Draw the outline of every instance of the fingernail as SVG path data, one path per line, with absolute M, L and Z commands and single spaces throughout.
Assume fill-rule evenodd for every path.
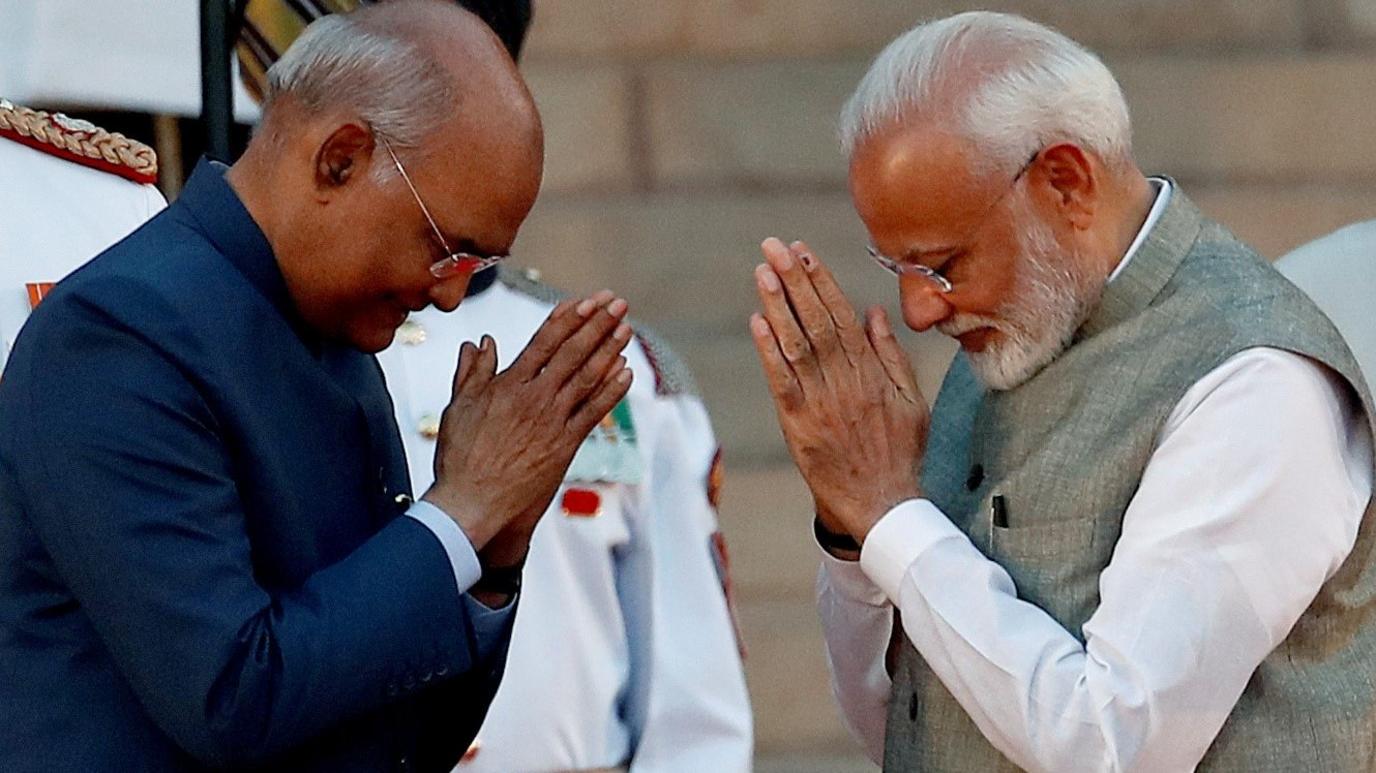
M 758 280 L 763 288 L 769 292 L 778 292 L 781 287 L 777 276 L 769 266 L 765 265 L 760 265 L 756 271 Z
M 616 375 L 616 382 L 623 384 L 629 383 L 632 379 L 632 371 L 626 368 Z
M 888 322 L 886 313 L 880 309 L 874 316 L 874 326 L 877 332 L 883 335 L 891 335 L 892 332 Z
M 603 305 L 615 298 L 615 294 L 610 289 L 604 289 L 592 295 L 592 297 L 598 305 Z
M 627 363 L 627 359 L 624 355 L 618 356 L 618 357 L 614 366 L 614 369 L 620 369 L 625 367 Z
M 632 329 L 630 325 L 623 323 L 616 328 L 613 334 L 616 340 L 623 341 L 629 340 L 632 334 Z
M 778 263 L 780 269 L 784 269 L 791 268 L 793 264 L 791 253 L 781 240 L 775 237 L 771 237 L 762 242 L 762 249 L 770 263 Z
M 618 298 L 610 302 L 607 308 L 608 313 L 615 317 L 620 317 L 625 314 L 628 309 L 628 304 L 626 300 Z
M 578 315 L 582 317 L 586 317 L 590 316 L 598 304 L 593 298 L 588 298 L 579 303 L 575 310 Z
M 816 266 L 816 260 L 810 252 L 804 250 L 799 253 L 800 261 L 807 270 L 810 271 Z
M 768 336 L 770 331 L 768 323 L 762 316 L 755 314 L 750 320 L 750 327 L 753 334 L 760 336 Z

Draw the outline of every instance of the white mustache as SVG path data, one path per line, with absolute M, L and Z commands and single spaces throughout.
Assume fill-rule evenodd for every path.
M 953 338 L 978 329 L 985 328 L 1001 329 L 999 320 L 993 318 L 980 315 L 961 314 L 938 324 L 937 329 L 942 334 Z

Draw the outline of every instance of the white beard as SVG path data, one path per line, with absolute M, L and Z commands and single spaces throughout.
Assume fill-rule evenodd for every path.
M 952 337 L 980 328 L 993 328 L 1001 334 L 1001 339 L 991 341 L 982 352 L 965 352 L 975 375 L 987 388 L 1002 391 L 1019 386 L 1055 359 L 1070 343 L 1075 333 L 1098 303 L 1103 287 L 1102 281 L 1087 275 L 1076 255 L 1063 253 L 1051 229 L 1032 212 L 1021 195 L 1015 204 L 1015 222 L 1026 224 L 1020 240 L 1021 257 L 1011 299 L 994 315 L 956 314 L 938 326 L 939 332 Z

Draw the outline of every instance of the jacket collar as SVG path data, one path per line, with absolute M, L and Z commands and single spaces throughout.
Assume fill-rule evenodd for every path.
M 284 318 L 307 346 L 318 353 L 320 346 L 319 336 L 301 320 L 271 246 L 263 232 L 225 177 L 229 167 L 221 162 L 202 157 L 174 204 L 190 214 L 196 228 L 248 281 Z
M 1175 273 L 1195 242 L 1204 224 L 1204 216 L 1172 179 L 1172 196 L 1164 212 L 1132 259 L 1112 282 L 1106 285 L 1098 306 L 1076 334 L 1075 341 L 1088 339 L 1143 311 L 1156 299 Z

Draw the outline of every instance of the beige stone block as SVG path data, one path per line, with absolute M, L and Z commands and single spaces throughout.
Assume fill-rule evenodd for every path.
M 923 20 L 962 11 L 991 8 L 991 3 L 974 0 L 924 0 L 903 3 L 890 0 L 704 0 L 697 3 L 688 41 L 692 50 L 712 54 L 741 54 L 803 56 L 849 51 L 876 52 L 893 38 Z M 1102 0 L 1095 2 L 1056 0 L 1014 0 L 995 4 L 999 10 L 1018 13 L 1058 28 L 1092 48 L 1164 49 L 1221 46 L 1273 47 L 1296 45 L 1303 40 L 1302 0 Z
M 1319 44 L 1369 47 L 1376 43 L 1376 0 L 1311 0 L 1307 3 L 1308 21 L 1311 40 Z
M 920 21 L 962 11 L 991 7 L 980 0 L 847 0 L 606 0 L 540 0 L 526 53 L 533 60 L 593 57 L 635 58 L 658 55 L 701 56 L 716 58 L 804 58 L 845 53 L 872 56 L 895 37 Z M 1054 26 L 1092 48 L 1137 50 L 1294 47 L 1303 42 L 1306 31 L 1305 4 L 1311 0 L 1056 0 L 1012 0 L 997 4 L 999 9 L 1019 13 Z M 1369 0 L 1312 0 L 1343 5 L 1341 18 L 1356 24 L 1367 17 Z
M 1209 187 L 1190 191 L 1192 196 L 1206 213 L 1226 225 L 1265 256 L 1273 260 L 1300 245 L 1354 222 L 1376 218 L 1376 186 L 1346 187 L 1312 186 L 1272 186 Z
M 742 599 L 781 599 L 806 600 L 811 599 L 820 555 L 811 533 L 812 499 L 800 475 L 790 462 L 761 468 L 727 468 L 720 514 L 720 525 L 730 545 L 734 583 Z
M 744 334 L 704 342 L 686 335 L 675 339 L 676 346 L 694 371 L 725 452 L 726 464 L 745 468 L 787 462 L 787 453 L 752 341 Z M 951 341 L 933 332 L 919 334 L 900 332 L 900 337 L 910 354 L 922 388 L 929 400 L 934 400 L 955 348 Z
M 545 176 L 542 190 L 547 194 L 573 190 L 627 190 L 633 185 L 634 151 L 631 135 L 631 95 L 626 74 L 618 67 L 587 65 L 571 67 L 531 66 L 524 73 L 540 111 L 545 131 Z
M 830 690 L 820 624 L 813 602 L 809 599 L 794 601 L 744 601 L 739 609 L 745 640 L 749 650 L 745 670 L 754 710 L 757 755 L 766 756 L 788 752 L 823 752 L 831 754 L 860 749 L 842 725 L 838 708 Z
M 1194 179 L 1296 180 L 1369 179 L 1376 174 L 1376 144 L 1363 128 L 1376 125 L 1376 101 L 1370 98 L 1376 71 L 1376 54 L 1334 54 L 1228 57 L 1160 55 L 1110 57 L 1109 62 L 1122 83 L 1133 113 L 1137 155 L 1144 168 Z M 865 70 L 862 60 L 749 63 L 669 63 L 649 67 L 644 74 L 651 174 L 656 185 L 669 188 L 720 185 L 767 191 L 791 185 L 820 189 L 844 188 L 846 165 L 835 141 L 836 115 Z
M 840 186 L 845 182 L 846 164 L 835 137 L 838 113 L 863 74 L 866 63 L 856 60 L 838 62 L 790 61 L 745 64 L 672 63 L 649 67 L 645 70 L 647 124 L 649 128 L 651 169 L 658 187 L 727 182 L 763 190 L 789 184 Z
M 752 270 L 762 259 L 758 244 L 769 235 L 805 239 L 825 259 L 833 264 L 843 284 L 862 303 L 893 302 L 896 284 L 866 257 L 864 229 L 843 191 L 822 194 L 792 193 L 783 185 L 776 191 L 757 195 L 735 192 L 598 196 L 543 197 L 535 207 L 514 248 L 521 263 L 540 267 L 551 284 L 575 291 L 591 291 L 606 286 L 620 291 L 631 301 L 633 314 L 643 321 L 666 329 L 699 330 L 706 334 L 744 334 L 749 314 L 757 307 Z
M 1220 59 L 1154 57 L 1116 61 L 1114 65 L 1133 112 L 1137 158 L 1145 170 L 1193 179 L 1235 179 L 1265 181 L 1371 180 L 1376 174 L 1376 144 L 1368 127 L 1376 126 L 1376 99 L 1372 98 L 1376 74 L 1376 55 L 1341 54 L 1302 58 L 1281 56 Z
M 527 58 L 533 61 L 549 58 L 604 56 L 638 57 L 683 47 L 695 0 L 539 0 L 535 4 L 534 20 L 525 50 Z

